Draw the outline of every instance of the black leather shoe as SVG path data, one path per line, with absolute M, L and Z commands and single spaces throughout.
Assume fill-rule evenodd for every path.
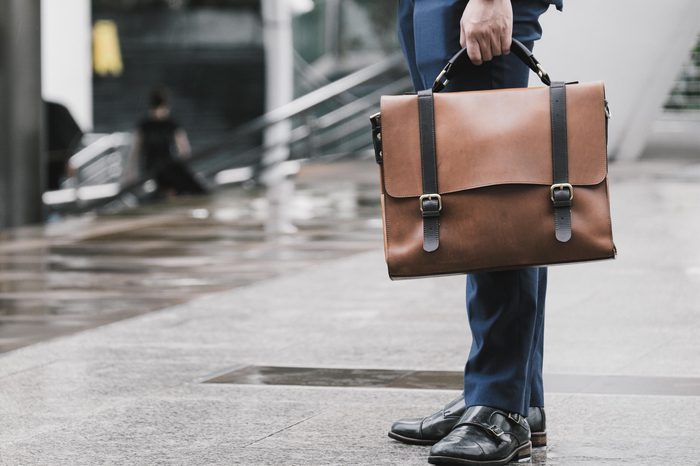
M 421 445 L 434 445 L 449 433 L 466 410 L 466 404 L 462 395 L 449 403 L 439 411 L 425 418 L 410 418 L 397 420 L 392 426 L 388 436 L 394 439 L 408 444 Z M 544 408 L 531 407 L 526 418 L 531 430 L 533 447 L 546 447 L 546 421 Z
M 513 413 L 507 413 L 498 409 L 482 406 L 473 406 L 468 408 L 450 433 L 432 447 L 428 460 L 430 464 L 465 465 L 478 465 L 501 466 L 513 461 L 525 461 L 530 459 L 531 455 L 530 429 L 524 417 Z
M 425 418 L 414 418 L 400 419 L 393 424 L 388 435 L 394 439 L 405 443 L 419 445 L 432 445 L 436 443 L 448 434 L 449 434 L 466 409 L 464 398 L 465 397 L 461 396 L 446 405 L 439 411 Z

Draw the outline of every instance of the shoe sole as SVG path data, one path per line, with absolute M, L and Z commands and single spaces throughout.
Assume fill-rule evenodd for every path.
M 414 445 L 427 446 L 431 446 L 435 444 L 439 440 L 425 440 L 412 438 L 403 436 L 390 431 L 388 434 L 389 437 L 393 439 L 401 442 L 407 444 Z
M 532 448 L 537 448 L 546 447 L 547 443 L 547 437 L 546 432 L 534 432 L 531 435 Z
M 502 466 L 512 462 L 526 462 L 531 460 L 532 448 L 532 443 L 528 442 L 527 444 L 524 444 L 517 449 L 508 457 L 503 459 L 482 461 L 448 457 L 442 456 L 429 456 L 428 461 L 429 463 L 439 465 L 477 465 Z
M 390 431 L 387 435 L 391 438 L 406 444 L 424 446 L 432 446 L 440 440 L 423 440 L 404 436 Z M 533 432 L 531 435 L 532 448 L 541 448 L 547 446 L 547 437 L 546 432 Z

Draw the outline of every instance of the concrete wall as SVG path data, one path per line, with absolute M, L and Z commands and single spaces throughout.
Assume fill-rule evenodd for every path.
M 41 0 L 42 42 L 42 92 L 45 99 L 65 104 L 83 129 L 88 130 L 93 127 L 92 70 L 91 35 L 91 0 Z
M 610 155 L 619 159 L 633 159 L 639 157 L 645 145 L 649 131 L 664 102 L 683 63 L 687 58 L 700 30 L 700 0 L 668 0 L 661 2 L 646 0 L 565 0 L 564 11 L 560 13 L 553 8 L 540 19 L 544 30 L 543 38 L 535 47 L 535 54 L 554 80 L 604 80 L 612 114 L 610 125 Z M 536 77 L 531 77 L 531 84 L 538 82 Z

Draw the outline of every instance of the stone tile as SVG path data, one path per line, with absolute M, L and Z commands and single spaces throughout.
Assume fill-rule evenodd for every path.
M 353 181 L 347 181 L 348 169 L 364 173 L 374 162 L 365 161 L 331 166 L 320 170 L 308 167 L 298 176 L 296 193 L 286 202 L 300 231 L 293 235 L 265 233 L 267 209 L 264 192 L 239 188 L 196 199 L 179 199 L 157 206 L 146 206 L 116 215 L 77 220 L 9 233 L 0 238 L 0 351 L 7 351 L 42 340 L 102 325 L 174 305 L 208 293 L 235 288 L 348 255 L 381 247 L 381 224 L 376 222 L 379 216 L 379 204 L 375 195 L 370 203 L 358 186 L 370 186 L 375 193 L 378 189 L 376 176 L 355 176 Z M 6 315 L 28 315 L 34 317 L 34 325 L 20 328 L 2 317 Z M 317 180 L 313 172 L 323 173 L 331 179 Z M 27 237 L 37 238 L 28 243 Z
M 263 365 L 461 371 L 470 343 L 464 307 L 464 277 L 455 277 L 397 282 L 388 281 L 380 244 L 369 245 L 370 252 L 357 254 L 347 234 L 359 224 L 339 222 L 339 237 L 314 217 L 304 218 L 308 242 L 280 241 L 280 247 L 255 240 L 255 227 L 245 223 L 240 234 L 227 236 L 232 212 L 225 212 L 206 241 L 217 245 L 216 262 L 201 254 L 204 235 L 191 242 L 167 230 L 193 206 L 182 204 L 160 222 L 128 223 L 113 222 L 91 233 L 87 224 L 76 254 L 104 246 L 100 265 L 130 266 L 128 257 L 119 258 L 119 237 L 134 247 L 123 256 L 141 257 L 135 263 L 142 267 L 148 254 L 164 251 L 157 274 L 134 273 L 131 279 L 152 285 L 177 279 L 177 272 L 198 279 L 197 263 L 221 274 L 255 274 L 256 279 L 231 290 L 202 296 L 179 305 L 0 354 L 0 465 L 191 464 L 426 464 L 427 449 L 400 445 L 386 438 L 386 430 L 394 419 L 431 413 L 458 393 L 449 391 L 204 384 L 200 382 L 231 369 L 251 364 Z M 620 254 L 618 261 L 551 268 L 546 330 L 545 374 L 602 375 L 699 377 L 700 344 L 697 340 L 700 256 L 698 243 L 700 184 L 677 179 L 672 170 L 641 164 L 635 167 L 613 166 L 614 227 Z M 698 465 L 700 397 L 547 393 L 550 447 L 536 454 L 533 464 L 564 465 Z M 18 258 L 0 248 L 0 262 L 22 264 L 19 270 L 35 272 L 42 265 L 31 244 L 23 243 Z M 348 257 L 331 259 L 323 247 L 341 249 Z M 271 275 L 259 275 L 250 264 L 261 264 Z M 216 199 L 212 208 L 228 208 L 227 200 Z M 191 218 L 182 224 L 188 232 L 197 226 Z M 60 254 L 69 255 L 71 247 L 61 243 Z M 375 224 L 359 242 L 369 241 Z M 77 255 L 68 268 L 81 267 Z M 308 249 L 305 253 L 285 252 L 299 247 Z M 319 202 L 318 211 L 328 211 L 327 204 Z M 115 280 L 115 286 L 124 287 L 130 282 Z M 324 247 L 313 244 L 315 240 L 327 241 Z
M 142 398 L 131 403 L 123 403 L 50 432 L 16 443 L 11 451 L 0 451 L 5 461 L 10 464 L 63 464 L 70 465 L 117 464 L 189 464 L 187 458 L 199 450 L 215 449 L 218 445 L 243 446 L 314 414 L 314 409 L 300 404 L 276 403 L 275 408 L 261 417 L 258 406 L 247 406 L 239 400 L 208 400 L 201 402 L 195 400 Z

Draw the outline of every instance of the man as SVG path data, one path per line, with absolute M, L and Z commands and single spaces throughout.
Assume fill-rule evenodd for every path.
M 432 445 L 428 462 L 435 464 L 503 465 L 511 461 L 530 459 L 531 446 L 546 446 L 542 372 L 543 328 L 547 273 L 546 268 L 528 268 L 513 271 L 470 274 L 467 278 L 467 308 L 473 340 L 465 370 L 463 395 L 433 415 L 423 418 L 398 420 L 392 427 L 389 436 L 405 443 Z M 430 88 L 435 78 L 451 56 L 464 46 L 472 63 L 465 63 L 447 86 L 448 91 L 482 90 L 500 88 L 527 87 L 529 69 L 509 52 L 513 36 L 530 49 L 542 35 L 538 19 L 553 2 L 561 10 L 561 0 L 410 0 L 399 0 L 399 25 L 401 45 L 407 60 L 416 90 Z

